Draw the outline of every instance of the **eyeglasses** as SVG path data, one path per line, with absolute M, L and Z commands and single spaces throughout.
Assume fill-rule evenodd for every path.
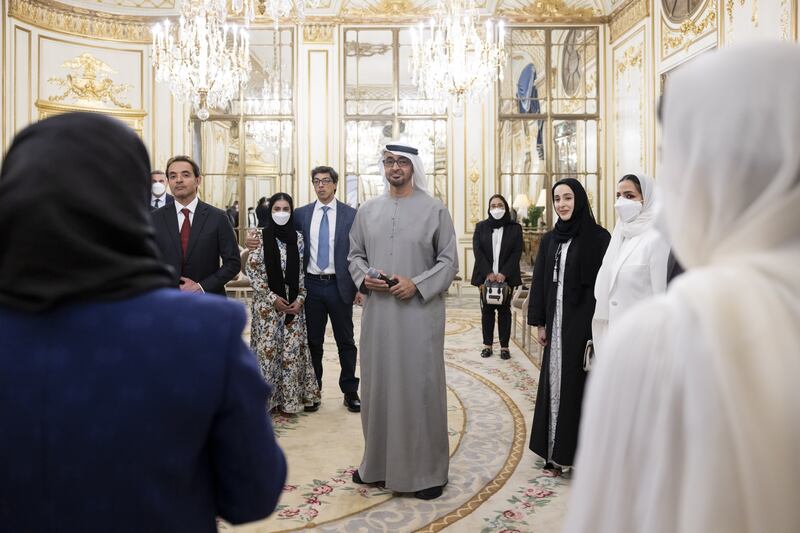
M 318 179 L 315 178 L 311 180 L 313 185 L 315 186 L 322 185 L 329 185 L 333 184 L 333 179 L 329 178 Z
M 387 158 L 382 161 L 385 168 L 393 168 L 396 163 L 400 168 L 408 168 L 412 166 L 411 160 L 405 158 L 395 159 Z

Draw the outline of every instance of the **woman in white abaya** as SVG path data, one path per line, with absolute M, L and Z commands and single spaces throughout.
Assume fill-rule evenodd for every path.
M 677 256 L 688 271 L 671 284 L 667 293 L 644 302 L 610 327 L 607 356 L 598 360 L 585 400 L 574 488 L 566 525 L 567 532 L 744 532 L 797 533 L 800 527 L 800 233 L 800 47 L 773 43 L 730 48 L 702 56 L 672 75 L 665 90 L 662 182 L 667 231 Z

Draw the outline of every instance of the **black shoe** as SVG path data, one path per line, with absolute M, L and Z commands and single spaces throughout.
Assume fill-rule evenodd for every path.
M 381 488 L 385 488 L 385 481 L 379 481 L 370 483 L 363 481 L 359 474 L 357 468 L 352 475 L 352 479 L 353 483 L 365 485 L 376 486 Z
M 304 412 L 317 412 L 320 406 L 320 402 L 314 402 L 312 405 L 304 407 Z
M 344 398 L 343 404 L 347 407 L 348 411 L 357 413 L 361 411 L 361 402 L 359 396 L 357 392 L 351 392 L 349 393 L 345 393 Z
M 435 499 L 441 496 L 443 492 L 443 486 L 436 486 L 414 492 L 415 498 L 425 500 L 430 500 Z
M 490 348 L 483 348 L 480 354 L 482 358 L 487 358 L 491 356 L 492 354 L 492 349 Z
M 509 349 L 505 348 L 501 348 L 500 353 L 500 358 L 504 360 L 507 360 L 511 358 Z

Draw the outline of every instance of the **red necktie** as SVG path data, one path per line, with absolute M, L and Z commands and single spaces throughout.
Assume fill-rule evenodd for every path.
M 183 208 L 180 212 L 184 215 L 184 219 L 180 231 L 180 238 L 184 261 L 186 256 L 189 238 L 191 229 L 190 216 L 190 212 L 188 208 Z

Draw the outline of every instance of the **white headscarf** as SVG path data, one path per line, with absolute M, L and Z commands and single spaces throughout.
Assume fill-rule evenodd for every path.
M 617 219 L 614 232 L 612 239 L 617 233 L 617 228 L 623 237 L 630 238 L 640 234 L 653 226 L 657 213 L 657 188 L 653 179 L 648 176 L 640 174 L 633 174 L 639 180 L 643 199 L 643 206 L 641 212 L 632 220 L 627 222 Z
M 612 273 L 616 271 L 615 265 L 618 260 L 624 239 L 628 239 L 640 234 L 654 226 L 657 213 L 656 188 L 655 182 L 649 176 L 634 174 L 640 183 L 643 200 L 643 206 L 641 211 L 633 220 L 626 222 L 618 218 L 609 245 L 603 258 L 603 262 L 596 279 L 594 292 L 596 300 L 594 319 L 609 320 L 609 296 L 613 280 Z
M 678 70 L 669 80 L 665 91 L 662 188 L 667 227 L 678 260 L 689 270 L 672 282 L 667 293 L 633 309 L 609 331 L 607 360 L 599 360 L 585 399 L 573 496 L 566 531 L 620 532 L 635 531 L 718 531 L 792 533 L 800 531 L 800 307 L 800 67 L 800 48 L 795 44 L 762 43 L 705 54 Z
M 382 161 L 388 153 L 398 157 L 405 157 L 412 161 L 414 173 L 412 177 L 413 187 L 429 195 L 432 195 L 428 188 L 427 179 L 423 166 L 421 158 L 418 154 L 418 150 L 410 145 L 400 141 L 393 141 L 382 147 L 380 160 L 378 165 L 386 187 L 387 192 L 389 189 L 389 184 Z

